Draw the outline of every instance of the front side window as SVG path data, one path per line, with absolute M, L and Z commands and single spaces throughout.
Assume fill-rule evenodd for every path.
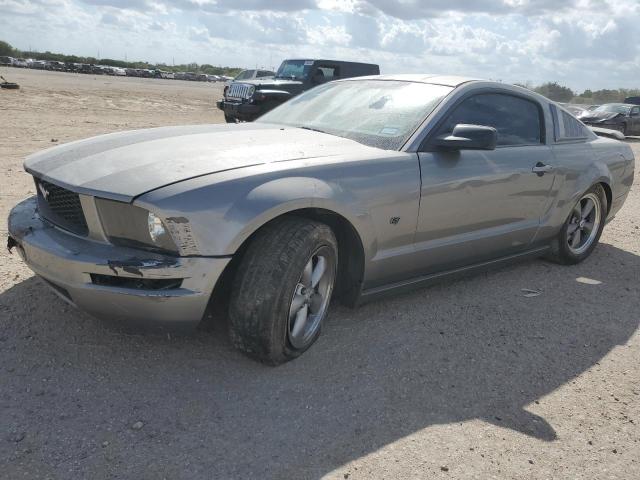
M 290 100 L 259 118 L 258 122 L 283 125 L 314 130 L 354 140 L 363 144 L 383 149 L 396 150 L 403 145 L 423 121 L 453 88 L 445 86 L 403 81 L 361 80 L 351 80 L 324 84 L 308 91 Z
M 542 137 L 541 133 L 542 125 L 539 108 L 534 102 L 515 96 L 504 94 L 487 93 L 475 95 L 466 99 L 457 106 L 437 131 L 437 135 L 450 134 L 457 124 L 468 124 L 494 127 L 498 132 L 497 146 L 533 145 L 542 143 Z

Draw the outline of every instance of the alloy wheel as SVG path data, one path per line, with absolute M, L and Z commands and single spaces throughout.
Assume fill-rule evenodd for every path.
M 292 346 L 299 349 L 303 348 L 312 341 L 319 329 L 323 318 L 326 313 L 333 288 L 335 273 L 335 265 L 326 247 L 322 247 L 313 254 L 306 264 L 295 287 L 290 304 L 288 324 L 288 339 Z
M 601 220 L 601 203 L 599 197 L 594 193 L 588 193 L 577 203 L 572 212 L 567 228 L 567 240 L 569 250 L 575 255 L 579 255 L 585 252 L 593 243 L 598 234 Z

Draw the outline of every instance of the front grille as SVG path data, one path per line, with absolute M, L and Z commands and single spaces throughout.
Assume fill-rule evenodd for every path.
M 79 195 L 76 193 L 46 181 L 35 179 L 38 197 L 38 207 L 40 215 L 55 224 L 78 235 L 86 236 L 88 233 L 88 228 L 80 200 Z
M 247 84 L 239 83 L 232 83 L 229 87 L 227 91 L 227 97 L 229 98 L 242 99 L 246 99 L 250 97 L 250 91 L 252 86 Z

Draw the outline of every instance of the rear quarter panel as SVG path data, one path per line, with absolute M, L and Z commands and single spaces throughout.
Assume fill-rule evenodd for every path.
M 612 195 L 612 201 L 609 207 L 609 220 L 618 211 L 627 195 L 633 181 L 634 169 L 634 161 L 632 152 L 629 146 L 622 142 L 608 138 L 598 137 L 585 142 L 572 142 L 556 144 L 552 146 L 556 167 L 556 177 L 553 189 L 551 193 L 553 200 L 548 211 L 542 221 L 541 228 L 538 235 L 538 240 L 544 240 L 555 236 L 568 216 L 571 209 L 583 194 L 596 183 L 606 183 L 610 187 Z

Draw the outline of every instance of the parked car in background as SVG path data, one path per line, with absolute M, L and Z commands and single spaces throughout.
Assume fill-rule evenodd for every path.
M 8 242 L 60 297 L 101 318 L 162 323 L 198 324 L 210 302 L 228 299 L 229 330 L 234 345 L 265 363 L 278 364 L 299 356 L 317 340 L 333 296 L 351 305 L 393 291 L 527 257 L 546 255 L 563 264 L 577 264 L 593 253 L 605 225 L 621 208 L 633 183 L 634 157 L 629 144 L 599 137 L 570 114 L 538 94 L 515 86 L 452 76 L 400 75 L 341 80 L 318 86 L 271 111 L 254 123 L 168 127 L 117 133 L 55 147 L 26 158 L 25 169 L 34 177 L 36 195 L 18 204 L 9 214 Z
M 640 106 L 631 104 L 613 103 L 602 105 L 591 111 L 587 111 L 581 114 L 579 118 L 582 122 L 588 125 L 620 131 L 624 135 L 640 135 Z
M 640 105 L 640 96 L 632 96 L 624 99 L 624 103 L 627 104 Z
M 294 97 L 304 91 L 329 81 L 340 79 L 370 75 L 378 75 L 380 71 L 378 65 L 353 62 L 347 62 L 331 60 L 285 60 L 281 65 L 273 78 L 235 81 L 224 88 L 224 98 L 217 102 L 217 107 L 223 111 L 227 122 L 232 123 L 239 121 L 252 121 L 279 105 Z
M 47 61 L 47 66 L 49 70 L 58 71 L 65 71 L 65 63 L 61 61 Z
M 42 60 L 34 60 L 28 64 L 29 68 L 41 70 L 49 69 L 46 61 Z
M 572 114 L 577 117 L 578 116 L 588 111 L 588 110 L 586 105 L 570 104 L 562 104 L 563 107 Z
M 13 66 L 14 60 L 14 58 L 9 56 L 0 56 L 0 66 Z
M 28 68 L 28 62 L 23 58 L 15 58 L 13 62 L 13 66 L 19 68 Z

